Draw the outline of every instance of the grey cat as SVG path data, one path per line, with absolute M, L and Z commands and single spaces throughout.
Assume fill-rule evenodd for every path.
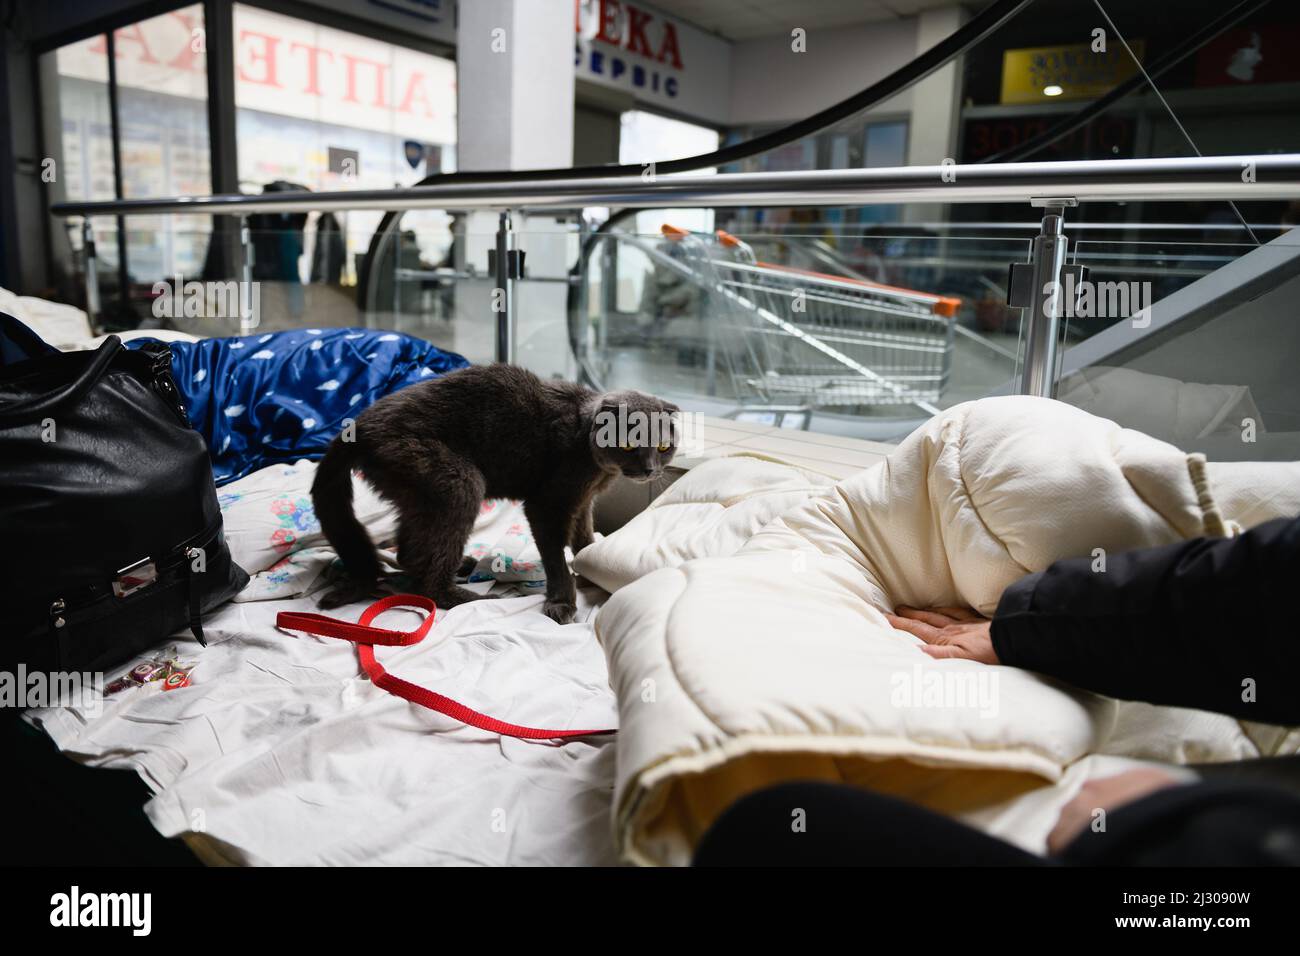
M 335 607 L 369 596 L 382 572 L 376 548 L 353 511 L 351 474 L 354 468 L 398 511 L 398 564 L 439 607 L 449 607 L 481 597 L 453 580 L 465 561 L 464 550 L 484 498 L 520 499 L 539 550 L 547 580 L 544 613 L 561 624 L 571 622 L 576 610 L 576 586 L 564 560 L 566 544 L 576 553 L 592 541 L 592 499 L 620 475 L 642 482 L 658 479 L 677 448 L 679 431 L 672 417 L 679 407 L 637 391 L 599 393 L 574 383 L 541 379 L 524 369 L 500 364 L 465 368 L 382 397 L 357 417 L 351 440 L 336 436 L 319 467 L 312 488 L 313 505 L 325 534 L 341 558 L 350 581 L 324 597 L 321 607 Z

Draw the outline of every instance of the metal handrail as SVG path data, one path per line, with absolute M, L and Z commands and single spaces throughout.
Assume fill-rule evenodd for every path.
M 951 164 L 868 169 L 679 176 L 595 178 L 533 182 L 510 181 L 420 186 L 380 190 L 199 196 L 111 201 L 56 202 L 50 209 L 55 216 L 119 216 L 173 214 L 241 214 L 357 210 L 470 209 L 515 210 L 573 209 L 588 206 L 660 208 L 681 207 L 844 205 L 915 202 L 958 203 L 1072 201 L 1274 200 L 1300 198 L 1300 154 L 969 165 Z

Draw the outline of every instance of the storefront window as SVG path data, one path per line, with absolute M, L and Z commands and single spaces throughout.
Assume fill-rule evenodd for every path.
M 122 186 L 124 199 L 180 195 L 202 195 L 211 193 L 210 156 L 207 107 L 206 44 L 202 6 L 197 4 L 115 30 L 118 108 L 121 137 Z M 149 283 L 177 273 L 195 277 L 202 271 L 209 244 L 211 220 L 205 216 L 129 217 L 126 221 L 127 257 L 132 282 Z
M 455 170 L 456 114 L 455 65 L 451 60 L 241 4 L 234 8 L 236 120 L 240 186 L 244 193 L 297 187 L 313 190 L 382 189 L 412 185 L 428 175 Z M 334 216 L 346 247 L 339 282 L 355 282 L 357 258 L 363 255 L 382 212 L 354 211 Z M 407 213 L 402 225 L 415 233 L 422 261 L 439 262 L 449 246 L 448 217 L 439 212 Z M 303 255 L 279 271 L 286 276 L 296 271 L 304 281 L 310 281 L 313 239 L 321 218 L 313 214 L 303 225 Z
M 121 199 L 210 193 L 206 63 L 202 8 L 198 4 L 122 27 L 112 34 L 121 156 Z M 64 172 L 55 189 L 68 199 L 116 200 L 108 35 L 102 34 L 63 47 L 47 55 L 41 66 L 47 91 L 47 112 L 57 105 L 47 137 Z M 194 274 L 201 272 L 211 227 L 209 217 L 132 217 L 126 220 L 126 280 L 132 288 L 147 286 L 163 275 Z M 118 232 L 111 220 L 96 221 L 96 244 L 105 286 L 111 289 L 118 279 Z M 49 84 L 56 86 L 56 95 L 48 96 Z
M 54 200 L 112 200 L 116 198 L 114 173 L 108 62 L 104 44 L 93 50 L 89 42 L 67 46 L 43 55 L 40 66 L 44 95 L 45 137 L 54 165 L 49 187 Z M 97 235 L 97 250 L 104 264 L 115 269 L 118 258 L 116 229 L 101 221 Z M 79 249 L 80 233 L 73 231 L 73 242 Z

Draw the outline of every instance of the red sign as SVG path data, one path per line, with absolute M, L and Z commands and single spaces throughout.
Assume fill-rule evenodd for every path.
M 1300 26 L 1271 24 L 1231 30 L 1214 39 L 1199 51 L 1196 61 L 1195 86 L 1246 85 L 1300 81 L 1300 59 L 1294 54 L 1300 42 Z
M 595 32 L 593 40 L 680 70 L 683 66 L 675 23 L 622 0 L 600 0 L 587 4 L 589 12 L 594 6 L 594 25 L 584 16 L 584 0 L 575 0 L 576 20 L 576 31 L 582 35 L 586 21 L 589 30 L 594 26 Z
M 1130 158 L 1133 154 L 1134 140 L 1134 126 L 1132 118 L 1102 116 L 1027 157 L 1025 161 L 1046 161 L 1074 159 Z M 968 120 L 965 124 L 962 145 L 962 162 L 975 162 L 1031 141 L 1049 129 L 1063 118 L 1058 114 Z

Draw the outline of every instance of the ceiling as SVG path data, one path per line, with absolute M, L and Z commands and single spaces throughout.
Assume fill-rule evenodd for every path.
M 666 13 L 730 40 L 742 40 L 788 33 L 797 26 L 810 31 L 912 16 L 926 9 L 953 5 L 954 0 L 650 0 L 650 5 Z

